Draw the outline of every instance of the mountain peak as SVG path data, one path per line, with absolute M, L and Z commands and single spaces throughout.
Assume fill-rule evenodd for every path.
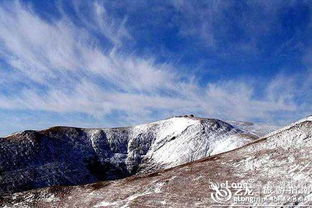
M 258 138 L 239 129 L 221 120 L 200 118 L 190 115 L 185 116 L 177 116 L 151 123 L 129 127 L 113 128 L 87 128 L 65 127 L 58 126 L 39 131 L 25 131 L 0 140 L 1 153 L 0 158 L 0 166 L 3 178 L 0 182 L 0 193 L 23 190 L 54 185 L 73 185 L 82 184 L 104 180 L 116 179 L 139 173 L 149 172 L 182 164 L 240 147 Z M 28 186 L 29 182 L 33 185 Z

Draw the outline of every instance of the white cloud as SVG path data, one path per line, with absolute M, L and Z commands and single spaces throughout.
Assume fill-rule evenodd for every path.
M 6 88 L 15 87 L 19 83 L 25 84 L 19 93 L 11 94 L 0 94 L 0 109 L 16 109 L 37 110 L 59 112 L 82 112 L 98 117 L 104 116 L 114 111 L 123 112 L 126 120 L 135 122 L 154 119 L 152 112 L 156 112 L 160 115 L 170 115 L 194 112 L 203 116 L 214 116 L 219 118 L 243 120 L 258 119 L 273 119 L 270 112 L 286 111 L 291 112 L 295 111 L 296 107 L 288 93 L 284 93 L 281 87 L 285 82 L 279 79 L 273 80 L 266 89 L 267 94 L 259 98 L 255 97 L 254 87 L 241 81 L 227 81 L 209 84 L 203 88 L 191 78 L 185 79 L 171 63 L 159 64 L 151 58 L 143 58 L 130 54 L 122 53 L 123 41 L 134 41 L 125 26 L 126 19 L 117 22 L 110 18 L 102 5 L 96 2 L 92 7 L 94 16 L 90 17 L 81 15 L 79 17 L 88 27 L 77 26 L 64 13 L 62 18 L 49 22 L 40 17 L 29 8 L 16 1 L 16 2 L 0 6 L 0 52 L 8 64 L 13 68 L 13 72 L 19 79 L 8 75 L 5 68 L 0 69 L 0 73 L 4 73 L 4 78 L 12 81 Z M 98 40 L 89 29 L 94 30 L 98 27 L 104 37 L 110 41 L 113 47 L 103 48 L 98 45 Z M 0 85 L 5 90 L 5 85 Z M 76 9 L 80 8 L 78 3 Z

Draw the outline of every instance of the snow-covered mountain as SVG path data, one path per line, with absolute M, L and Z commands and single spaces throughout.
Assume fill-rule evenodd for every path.
M 189 162 L 208 156 L 234 149 L 252 141 L 257 137 L 220 120 L 198 118 L 190 116 L 180 116 L 156 122 L 132 127 L 104 129 L 91 129 L 67 127 L 55 127 L 40 131 L 26 131 L 0 139 L 0 194 L 56 185 L 73 185 L 91 183 L 100 180 L 108 180 L 121 178 L 139 173 L 149 172 L 178 165 Z
M 205 207 L 222 206 L 229 207 L 233 206 L 264 207 L 281 207 L 312 206 L 311 190 L 312 184 L 311 164 L 312 144 L 312 115 L 274 132 L 263 138 L 235 150 L 213 156 L 166 170 L 162 170 L 151 174 L 139 175 L 112 182 L 100 182 L 83 186 L 65 187 L 52 187 L 15 194 L 3 198 L 3 205 L 21 207 L 105 207 L 109 208 L 122 207 Z M 221 184 L 231 184 L 228 186 L 221 186 Z

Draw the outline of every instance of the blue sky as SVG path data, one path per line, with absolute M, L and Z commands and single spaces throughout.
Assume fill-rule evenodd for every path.
M 20 130 L 45 128 L 56 125 L 91 127 L 127 126 L 161 119 L 176 115 L 191 114 L 204 117 L 212 117 L 227 120 L 245 120 L 268 124 L 283 125 L 312 113 L 312 46 L 311 1 L 260 0 L 246 1 L 193 1 L 183 0 L 161 1 L 81 1 L 46 1 L 34 0 L 16 1 L 2 0 L 0 5 L 0 135 L 3 136 Z

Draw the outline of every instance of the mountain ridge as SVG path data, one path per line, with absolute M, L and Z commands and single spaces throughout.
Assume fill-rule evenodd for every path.
M 157 207 L 210 207 L 215 205 L 234 206 L 248 206 L 252 207 L 263 206 L 312 206 L 312 201 L 303 201 L 301 197 L 308 197 L 309 193 L 303 194 L 299 193 L 284 193 L 285 201 L 277 201 L 266 197 L 265 192 L 262 192 L 266 186 L 278 187 L 282 184 L 286 183 L 312 186 L 312 177 L 310 173 L 311 167 L 310 156 L 312 152 L 312 118 L 308 117 L 292 124 L 260 139 L 239 148 L 175 167 L 148 174 L 133 176 L 112 182 L 100 182 L 82 186 L 45 188 L 16 194 L 5 198 L 5 205 L 15 204 L 32 207 L 32 205 L 44 207 L 63 206 L 69 206 L 74 205 L 80 207 L 92 206 L 97 207 Z M 263 197 L 260 205 L 258 201 L 235 201 L 235 196 L 222 201 L 215 201 L 211 196 L 216 193 L 212 187 L 210 181 L 214 184 L 229 183 L 251 183 L 262 184 L 260 191 L 251 197 Z M 278 192 L 268 193 L 277 199 L 283 200 L 284 198 L 279 198 Z M 234 196 L 236 189 L 232 187 L 228 191 Z M 251 186 L 253 191 L 259 191 L 255 187 Z M 287 198 L 291 196 L 295 198 Z
M 98 128 L 54 127 L 38 131 L 29 130 L 0 139 L 0 167 L 2 171 L 0 177 L 0 193 L 13 192 L 55 185 L 74 185 L 91 183 L 100 180 L 109 180 L 123 178 L 135 174 L 155 171 L 161 169 L 168 168 L 215 154 L 236 148 L 258 138 L 218 119 L 208 119 L 189 116 L 180 116 L 163 120 L 131 127 L 111 128 Z

